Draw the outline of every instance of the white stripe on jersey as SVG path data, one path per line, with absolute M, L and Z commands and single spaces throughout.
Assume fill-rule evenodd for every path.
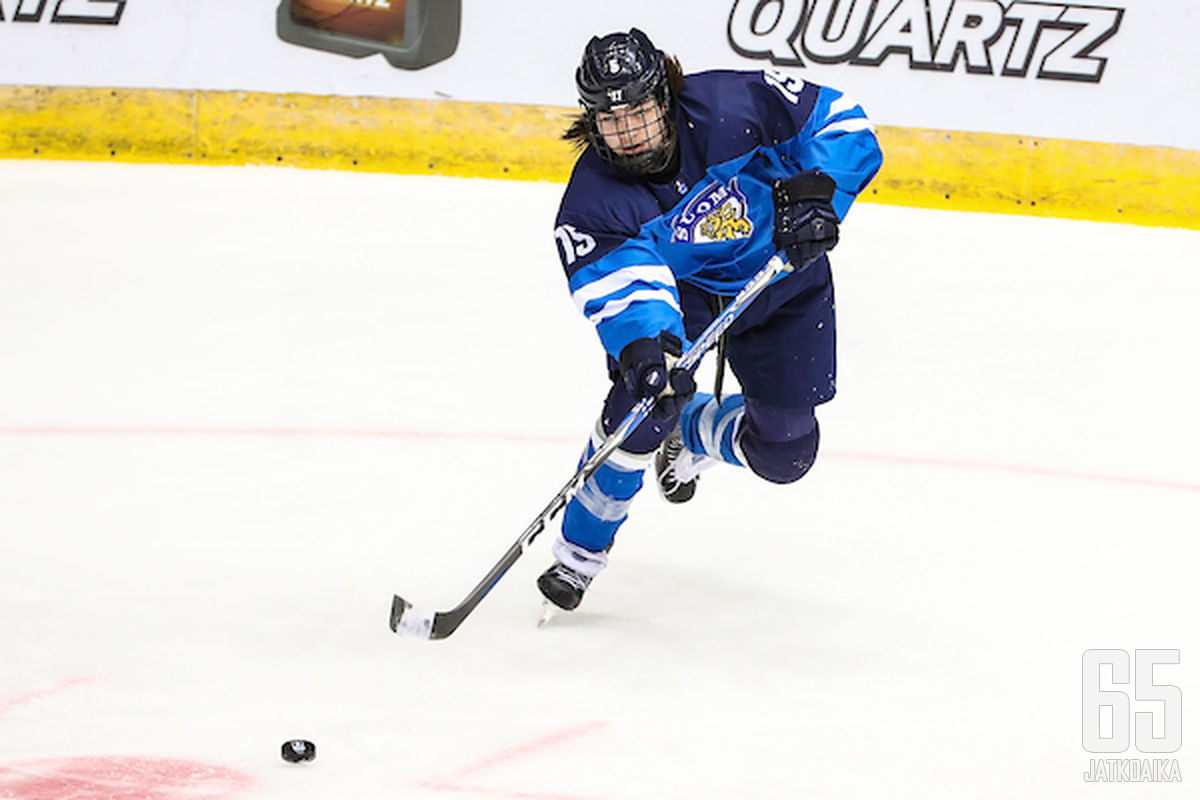
M 674 275 L 666 265 L 636 265 L 622 268 L 582 286 L 571 294 L 580 312 L 586 314 L 585 308 L 588 302 L 613 294 L 636 282 L 670 286 L 675 286 Z
M 634 303 L 656 301 L 665 303 L 678 313 L 683 314 L 673 293 L 669 289 L 638 290 L 622 298 L 610 301 L 594 313 L 587 316 L 588 320 L 594 324 L 598 324 L 605 320 L 618 315 Z
M 830 123 L 823 128 L 816 134 L 814 138 L 833 133 L 842 132 L 852 132 L 868 130 L 874 133 L 875 129 L 874 125 L 866 118 L 853 118 Z
M 844 94 L 831 103 L 830 107 L 829 116 L 831 117 L 844 112 L 850 111 L 858 107 L 858 103 L 856 102 L 847 95 Z

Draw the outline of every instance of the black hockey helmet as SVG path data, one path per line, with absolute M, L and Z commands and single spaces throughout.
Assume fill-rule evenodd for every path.
M 625 105 L 636 105 L 652 95 L 665 100 L 667 88 L 665 57 L 641 30 L 634 28 L 627 33 L 615 33 L 600 37 L 594 37 L 588 42 L 580 65 L 576 72 L 576 81 L 581 103 L 587 111 L 605 111 Z
M 675 132 L 671 112 L 671 97 L 665 56 L 640 29 L 632 28 L 628 33 L 620 32 L 593 38 L 588 42 L 576 74 L 576 83 L 581 105 L 585 112 L 590 143 L 605 160 L 628 172 L 645 173 L 658 171 L 669 163 L 675 146 Z M 652 98 L 659 104 L 665 128 L 664 142 L 659 148 L 630 156 L 615 152 L 605 142 L 597 127 L 596 118 L 598 114 L 639 105 Z

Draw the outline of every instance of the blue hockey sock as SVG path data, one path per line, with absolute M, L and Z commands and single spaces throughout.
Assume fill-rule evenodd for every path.
M 643 484 L 643 475 L 654 454 L 633 454 L 617 449 L 595 472 L 568 503 L 563 513 L 562 532 L 565 541 L 593 552 L 605 551 L 611 545 L 618 529 L 627 517 L 632 500 Z M 605 438 L 601 430 L 596 430 L 580 459 L 580 466 L 592 455 Z
M 744 412 L 744 397 L 740 393 L 725 397 L 719 403 L 713 395 L 698 392 L 681 413 L 680 430 L 685 447 L 694 454 L 707 455 L 738 466 L 744 466 L 745 462 L 737 438 Z

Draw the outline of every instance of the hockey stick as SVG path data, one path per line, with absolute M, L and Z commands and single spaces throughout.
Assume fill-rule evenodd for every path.
M 390 616 L 390 630 L 401 635 L 427 639 L 442 639 L 451 635 L 544 530 L 547 524 L 567 503 L 606 460 L 645 419 L 653 408 L 656 398 L 648 397 L 638 401 L 623 420 L 534 520 L 474 589 L 455 608 L 431 614 L 394 595 Z M 711 348 L 755 297 L 778 277 L 793 270 L 793 266 L 776 254 L 747 283 L 739 293 L 711 323 L 674 366 L 681 369 L 694 370 L 707 350 Z

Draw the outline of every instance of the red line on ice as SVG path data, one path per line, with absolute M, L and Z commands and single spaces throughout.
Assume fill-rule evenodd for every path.
M 582 443 L 585 437 L 478 432 L 401 430 L 397 429 L 228 427 L 154 426 L 0 426 L 0 436 L 227 436 L 250 437 L 333 437 L 374 439 L 482 441 L 553 444 Z M 1200 493 L 1200 483 L 1134 477 L 1018 465 L 879 454 L 850 453 L 824 450 L 821 456 L 828 458 L 908 466 L 921 466 L 1047 477 Z
M 1200 484 L 1075 471 L 1016 465 L 963 461 L 948 459 L 837 452 L 828 452 L 825 457 L 848 460 L 855 460 L 911 466 L 922 466 L 1038 476 L 1120 484 L 1153 488 L 1200 492 Z
M 383 429 L 327 428 L 161 426 L 0 426 L 0 435 L 19 436 L 221 436 L 248 437 L 302 437 L 313 438 L 326 437 L 432 440 L 503 441 L 545 443 L 583 442 L 583 437 L 573 437 L 521 434 Z
M 69 690 L 98 680 L 96 676 L 83 675 L 61 680 L 55 684 L 41 689 L 31 690 L 23 693 L 0 699 L 0 717 L 18 707 L 65 692 Z
M 420 782 L 423 788 L 444 792 L 481 794 L 514 800 L 588 800 L 581 796 L 556 793 L 531 792 L 491 789 L 483 787 L 463 785 L 462 780 L 476 774 L 544 752 L 595 732 L 608 724 L 602 721 L 590 721 L 550 733 L 532 740 L 502 750 L 467 764 L 444 777 Z
M 221 765 L 175 759 L 132 756 L 86 756 L 43 759 L 0 765 L 0 798 L 19 798 L 23 800 L 231 800 L 255 787 L 255 780 L 248 775 Z

